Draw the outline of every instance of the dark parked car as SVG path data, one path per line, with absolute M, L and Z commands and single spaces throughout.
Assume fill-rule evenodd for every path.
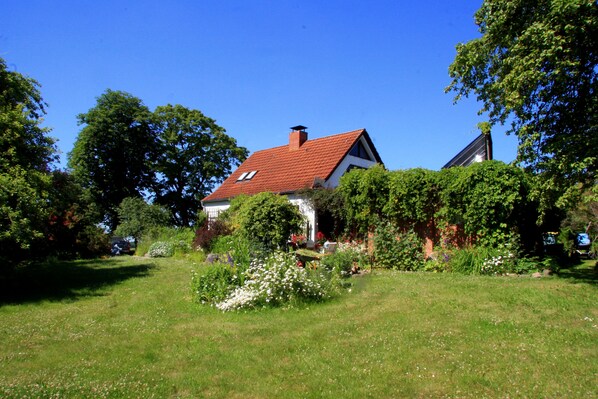
M 112 239 L 111 250 L 111 254 L 114 255 L 130 254 L 131 252 L 131 248 L 130 244 L 127 240 L 120 238 L 114 238 Z

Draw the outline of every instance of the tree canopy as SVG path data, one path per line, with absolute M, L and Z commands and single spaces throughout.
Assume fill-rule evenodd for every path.
M 27 250 L 36 239 L 43 237 L 43 231 L 48 211 L 48 199 L 51 177 L 49 173 L 50 163 L 54 160 L 55 154 L 54 140 L 48 136 L 49 129 L 40 126 L 45 110 L 38 82 L 19 73 L 8 70 L 5 61 L 0 57 L 0 240 L 0 264 L 3 260 L 10 261 L 19 258 L 20 254 Z
M 154 177 L 151 164 L 156 148 L 156 140 L 149 123 L 151 113 L 141 100 L 125 92 L 108 90 L 97 99 L 97 104 L 87 112 L 78 115 L 79 124 L 83 126 L 78 136 L 73 149 L 69 156 L 69 166 L 78 182 L 89 191 L 94 203 L 98 206 L 106 224 L 113 230 L 118 224 L 117 206 L 127 197 L 141 197 L 144 190 L 150 188 Z
M 158 106 L 153 114 L 153 127 L 159 145 L 155 162 L 156 180 L 153 187 L 157 203 L 169 208 L 174 223 L 179 226 L 188 226 L 194 223 L 197 213 L 201 208 L 201 199 L 207 195 L 231 173 L 233 166 L 238 165 L 247 158 L 247 149 L 238 146 L 235 139 L 225 134 L 225 130 L 200 111 L 189 109 L 180 105 Z
M 489 126 L 500 124 L 511 124 L 508 133 L 516 134 L 519 142 L 518 162 L 541 176 L 539 191 L 546 193 L 554 189 L 560 194 L 560 204 L 565 204 L 567 190 L 575 188 L 577 183 L 594 186 L 598 164 L 598 130 L 597 126 L 598 98 L 596 94 L 598 82 L 598 7 L 594 0 L 485 0 L 474 16 L 482 36 L 457 46 L 457 54 L 449 69 L 452 82 L 446 90 L 456 92 L 455 101 L 472 93 L 483 103 L 481 114 L 487 114 Z

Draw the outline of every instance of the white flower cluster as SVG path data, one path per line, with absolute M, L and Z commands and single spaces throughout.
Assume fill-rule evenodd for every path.
M 368 254 L 367 249 L 365 242 L 348 241 L 346 242 L 339 242 L 338 244 L 337 251 L 345 252 L 346 251 L 351 251 L 360 254 L 366 255 Z
M 296 299 L 304 299 L 319 300 L 328 296 L 325 281 L 321 271 L 314 271 L 298 267 L 294 255 L 277 252 L 268 257 L 263 261 L 253 261 L 245 274 L 245 280 L 243 285 L 237 288 L 221 302 L 215 305 L 219 310 L 226 311 L 250 308 L 258 306 L 276 305 L 289 302 Z
M 485 259 L 482 265 L 480 270 L 481 274 L 500 274 L 508 271 L 509 267 L 508 266 L 515 260 L 515 256 L 512 252 L 508 252 L 501 255 L 494 256 L 488 259 Z
M 172 243 L 163 241 L 154 242 L 150 247 L 148 251 L 148 256 L 153 258 L 158 257 L 170 257 L 174 255 L 174 247 Z

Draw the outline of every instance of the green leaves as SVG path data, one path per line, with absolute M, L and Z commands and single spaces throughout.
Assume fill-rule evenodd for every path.
M 596 178 L 595 172 L 598 166 L 598 131 L 597 127 L 598 103 L 596 94 L 598 87 L 598 8 L 594 0 L 548 0 L 526 1 L 485 0 L 475 16 L 482 36 L 457 47 L 457 54 L 448 71 L 453 81 L 446 90 L 455 92 L 455 101 L 474 93 L 482 104 L 481 114 L 487 114 L 490 125 L 511 123 L 508 133 L 515 133 L 519 139 L 518 162 L 543 177 L 550 189 L 562 193 L 578 183 L 593 185 Z
M 141 100 L 125 92 L 108 90 L 98 98 L 96 106 L 78 117 L 80 124 L 84 125 L 69 156 L 69 164 L 78 180 L 89 190 L 95 201 L 99 205 L 107 223 L 113 230 L 118 224 L 117 206 L 127 197 L 140 197 L 149 194 L 155 198 L 155 202 L 166 207 L 170 212 L 172 221 L 179 226 L 188 226 L 194 223 L 196 214 L 201 208 L 201 199 L 230 174 L 232 167 L 243 161 L 247 155 L 247 149 L 237 146 L 235 139 L 225 134 L 225 130 L 199 111 L 186 108 L 180 105 L 159 106 L 152 114 Z

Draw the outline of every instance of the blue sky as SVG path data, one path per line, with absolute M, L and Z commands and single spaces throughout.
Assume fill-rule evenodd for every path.
M 40 81 L 43 97 L 49 105 L 45 125 L 53 129 L 51 135 L 57 139 L 63 166 L 80 129 L 75 116 L 94 107 L 97 97 L 107 89 L 126 91 L 142 99 L 150 109 L 170 103 L 198 109 L 212 118 L 250 152 L 288 143 L 289 127 L 300 124 L 308 126 L 309 138 L 315 138 L 361 128 L 367 129 L 388 169 L 420 168 L 439 169 L 479 134 L 477 129 L 479 104 L 472 99 L 453 105 L 453 95 L 443 93 L 449 83 L 448 68 L 455 55 L 455 45 L 479 36 L 472 16 L 482 1 L 340 1 L 228 0 L 215 1 L 34 1 L 4 1 L 0 13 L 0 55 L 12 69 Z M 517 140 L 498 127 L 493 133 L 495 159 L 510 162 L 516 157 Z

